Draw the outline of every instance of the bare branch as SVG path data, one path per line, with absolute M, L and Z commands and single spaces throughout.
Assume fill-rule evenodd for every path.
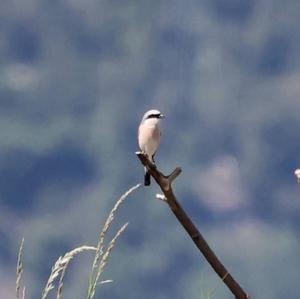
M 189 217 L 185 212 L 178 202 L 173 192 L 171 184 L 178 177 L 181 172 L 181 168 L 177 168 L 168 176 L 163 175 L 157 168 L 155 165 L 148 160 L 147 156 L 140 152 L 136 152 L 137 156 L 143 165 L 146 167 L 150 174 L 155 180 L 160 187 L 166 199 L 165 199 L 174 214 L 178 220 L 190 236 L 193 241 L 197 247 L 202 253 L 208 262 L 214 270 L 230 290 L 236 299 L 250 299 L 250 298 L 241 287 L 230 274 L 225 267 L 217 257 L 212 250 L 200 232 Z

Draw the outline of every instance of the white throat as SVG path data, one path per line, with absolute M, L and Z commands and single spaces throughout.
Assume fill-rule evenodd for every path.
M 143 120 L 143 124 L 147 126 L 158 126 L 160 121 L 160 119 L 156 118 L 150 118 Z

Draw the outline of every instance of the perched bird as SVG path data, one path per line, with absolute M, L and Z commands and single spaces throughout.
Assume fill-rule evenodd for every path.
M 161 134 L 159 125 L 160 121 L 165 116 L 159 111 L 154 109 L 146 112 L 143 117 L 139 126 L 138 131 L 138 143 L 141 151 L 148 156 L 148 159 L 154 164 L 154 156 L 157 150 L 160 143 L 160 138 Z M 145 167 L 144 185 L 146 186 L 150 185 L 150 175 Z

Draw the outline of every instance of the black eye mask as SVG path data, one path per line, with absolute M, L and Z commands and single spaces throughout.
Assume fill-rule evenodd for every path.
M 147 118 L 147 119 L 152 118 L 159 118 L 160 116 L 160 114 L 150 114 Z

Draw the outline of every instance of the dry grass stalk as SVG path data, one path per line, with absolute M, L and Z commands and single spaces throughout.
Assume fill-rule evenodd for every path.
M 105 252 L 103 252 L 105 236 L 110 227 L 111 223 L 113 222 L 115 213 L 120 205 L 126 198 L 129 194 L 142 185 L 138 184 L 130 189 L 125 193 L 121 197 L 114 206 L 110 213 L 100 234 L 97 247 L 87 246 L 85 245 L 74 249 L 66 253 L 63 257 L 59 257 L 52 268 L 51 272 L 45 287 L 42 293 L 42 299 L 45 299 L 54 287 L 55 280 L 60 276 L 57 291 L 56 299 L 61 299 L 62 290 L 64 283 L 64 279 L 67 267 L 75 255 L 84 251 L 92 250 L 96 251 L 92 267 L 88 291 L 88 298 L 90 299 L 94 297 L 95 289 L 98 284 L 103 284 L 112 282 L 112 280 L 105 280 L 99 281 L 106 265 L 110 254 L 114 246 L 116 241 L 126 228 L 128 223 L 124 224 L 109 243 Z M 23 264 L 22 260 L 24 239 L 22 239 L 18 255 L 16 275 L 16 298 L 20 299 L 20 294 L 21 282 L 23 271 Z M 25 286 L 22 293 L 22 299 L 25 299 Z
M 81 246 L 71 251 L 66 253 L 63 257 L 59 257 L 52 268 L 50 275 L 42 294 L 42 299 L 45 299 L 50 291 L 54 288 L 54 282 L 59 275 L 61 273 L 65 274 L 66 269 L 69 263 L 74 256 L 81 252 L 89 250 L 96 250 L 96 248 L 95 247 L 87 246 Z M 60 284 L 58 288 L 58 294 L 60 297 L 61 293 L 63 284 L 63 280 L 64 276 L 60 279 Z
M 92 267 L 91 272 L 89 283 L 87 299 L 91 299 L 94 297 L 95 291 L 97 284 L 105 283 L 107 281 L 99 281 L 100 277 L 103 272 L 109 256 L 111 251 L 114 246 L 117 239 L 126 228 L 128 223 L 124 224 L 119 230 L 112 240 L 109 243 L 107 249 L 104 254 L 103 252 L 105 236 L 110 227 L 111 223 L 113 222 L 115 213 L 121 204 L 122 204 L 129 194 L 141 186 L 141 184 L 137 184 L 122 195 L 116 203 L 112 209 L 100 233 L 98 241 L 97 248 L 95 256 Z
M 26 289 L 24 285 L 22 295 L 22 299 L 25 299 L 25 291 Z
M 62 269 L 60 278 L 58 286 L 56 299 L 61 299 L 62 290 L 63 286 L 64 277 L 65 277 L 66 270 L 70 262 L 76 254 L 77 254 L 85 250 L 94 250 L 95 252 L 96 248 L 95 247 L 87 246 L 82 246 L 77 248 L 67 253 L 64 257 L 66 261 Z
M 139 187 L 141 186 L 141 184 L 137 184 L 124 193 L 116 203 L 112 209 L 104 225 L 103 229 L 102 229 L 99 237 L 99 241 L 97 245 L 97 249 L 95 257 L 92 268 L 93 272 L 97 266 L 98 265 L 100 256 L 103 254 L 103 248 L 105 236 L 114 218 L 114 216 L 118 208 L 124 201 L 130 193 L 131 193 Z
M 109 279 L 107 280 L 103 280 L 98 283 L 99 284 L 105 284 L 113 282 L 113 280 Z
M 21 282 L 23 271 L 23 252 L 24 238 L 23 238 L 20 245 L 18 256 L 16 274 L 16 298 L 19 299 L 20 299 L 20 294 Z M 25 296 L 25 287 L 23 290 L 23 299 Z
M 110 253 L 114 246 L 117 239 L 124 231 L 127 228 L 128 224 L 129 223 L 125 223 L 119 230 L 114 237 L 109 243 L 107 249 L 104 254 L 103 254 L 98 267 L 95 278 L 89 290 L 88 298 L 90 299 L 94 297 L 96 286 L 105 282 L 106 281 L 99 281 L 102 273 L 103 273 L 109 257 Z

